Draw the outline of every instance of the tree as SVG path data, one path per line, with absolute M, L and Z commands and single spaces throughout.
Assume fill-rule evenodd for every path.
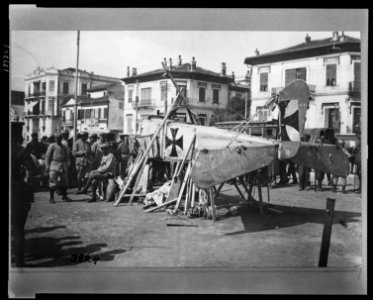
M 232 121 L 244 120 L 245 108 L 245 100 L 239 97 L 235 96 L 228 100 L 228 101 L 227 105 L 225 109 L 218 109 L 214 111 L 215 118 L 212 120 L 210 125 L 212 125 L 217 122 Z

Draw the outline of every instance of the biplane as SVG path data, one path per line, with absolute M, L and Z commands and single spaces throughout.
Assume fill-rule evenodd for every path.
M 143 150 L 139 156 L 117 198 L 114 205 L 118 205 L 130 186 L 137 182 L 144 168 L 145 162 L 152 158 L 158 158 L 175 164 L 172 180 L 176 182 L 181 173 L 184 177 L 177 186 L 175 196 L 169 196 L 165 204 L 176 203 L 176 210 L 183 194 L 197 190 L 206 191 L 213 207 L 213 195 L 217 193 L 223 184 L 249 174 L 253 174 L 279 160 L 290 160 L 299 165 L 344 177 L 348 175 L 349 166 L 348 157 L 337 145 L 312 143 L 300 141 L 305 127 L 306 116 L 310 94 L 308 86 L 303 80 L 295 80 L 271 98 L 266 104 L 269 109 L 278 115 L 278 125 L 276 138 L 272 140 L 266 138 L 251 136 L 243 132 L 245 128 L 255 116 L 243 121 L 240 125 L 232 130 L 228 130 L 199 125 L 198 121 L 181 89 L 174 80 L 172 72 L 163 64 L 165 72 L 164 76 L 171 80 L 178 92 L 176 99 L 169 110 L 163 118 L 152 118 L 142 123 L 141 134 L 137 137 Z M 181 107 L 185 108 L 192 122 L 186 123 L 175 121 L 169 118 Z M 252 189 L 244 186 L 248 195 Z M 188 204 L 188 193 L 185 200 Z M 194 201 L 194 192 L 191 197 Z M 188 207 L 186 203 L 185 212 Z

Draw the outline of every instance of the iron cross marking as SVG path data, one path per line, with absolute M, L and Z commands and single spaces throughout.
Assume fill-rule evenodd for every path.
M 169 148 L 167 147 L 172 146 L 170 157 L 176 157 L 178 156 L 176 146 L 177 146 L 183 150 L 183 136 L 182 136 L 178 139 L 176 139 L 177 131 L 178 133 L 178 128 L 170 128 L 172 137 L 172 140 L 170 139 L 166 136 L 166 148 Z

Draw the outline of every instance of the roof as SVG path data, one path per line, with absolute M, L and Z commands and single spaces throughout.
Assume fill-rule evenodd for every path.
M 97 98 L 91 98 L 87 96 L 78 96 L 77 99 L 78 99 L 77 104 L 81 104 L 79 105 L 90 103 L 106 102 L 109 101 L 109 97 L 107 96 L 105 96 Z M 75 96 L 73 95 L 69 95 L 62 100 L 61 106 L 68 106 L 67 104 L 69 100 L 74 99 L 75 99 Z
M 235 83 L 230 83 L 229 85 L 229 89 L 232 90 L 246 91 L 250 91 L 250 86 L 241 84 L 240 83 L 234 82 Z
M 196 77 L 200 78 L 204 76 L 216 78 L 218 82 L 224 81 L 228 83 L 234 80 L 232 76 L 222 75 L 219 73 L 208 70 L 197 66 L 195 70 L 191 70 L 191 63 L 185 63 L 180 65 L 173 65 L 170 72 L 176 80 L 178 77 L 189 78 L 196 78 Z M 126 83 L 132 83 L 138 81 L 140 82 L 145 81 L 149 81 L 153 80 L 157 78 L 161 78 L 165 71 L 162 67 L 158 69 L 142 73 L 136 75 L 123 78 L 121 79 Z
M 290 60 L 305 57 L 310 57 L 319 55 L 326 54 L 338 53 L 348 51 L 360 51 L 360 39 L 355 38 L 345 35 L 343 41 L 340 35 L 338 41 L 333 41 L 333 37 L 305 42 L 297 45 L 266 53 L 259 55 L 245 58 L 244 63 L 251 65 L 273 62 L 285 60 Z
M 96 91 L 105 90 L 110 87 L 115 85 L 122 84 L 120 83 L 105 83 L 107 84 L 102 84 L 94 86 L 91 88 L 90 88 L 86 90 L 90 92 Z

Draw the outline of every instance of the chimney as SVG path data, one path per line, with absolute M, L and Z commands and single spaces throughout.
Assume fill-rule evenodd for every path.
M 132 76 L 136 76 L 137 74 L 137 68 L 132 68 Z
M 130 68 L 131 67 L 127 66 L 127 77 L 130 77 Z
M 333 37 L 332 40 L 334 41 L 338 41 L 338 31 L 334 31 L 333 33 Z
M 169 58 L 169 66 L 171 70 L 172 68 L 172 58 Z
M 195 71 L 196 69 L 196 64 L 195 57 L 192 57 L 191 71 Z
M 167 66 L 167 59 L 165 57 L 163 63 L 166 68 Z
M 233 80 L 235 80 L 235 76 L 234 72 L 232 72 L 232 76 Z
M 339 42 L 344 42 L 346 39 L 346 37 L 343 30 L 339 39 L 341 41 Z
M 178 60 L 178 65 L 181 66 L 182 64 L 182 60 L 181 55 L 179 55 Z
M 224 62 L 222 62 L 221 67 L 221 75 L 226 76 L 226 63 Z
M 307 34 L 305 38 L 305 42 L 308 43 L 311 41 L 311 37 Z
M 259 50 L 256 48 L 254 52 L 255 52 L 256 56 L 259 56 L 260 54 Z

